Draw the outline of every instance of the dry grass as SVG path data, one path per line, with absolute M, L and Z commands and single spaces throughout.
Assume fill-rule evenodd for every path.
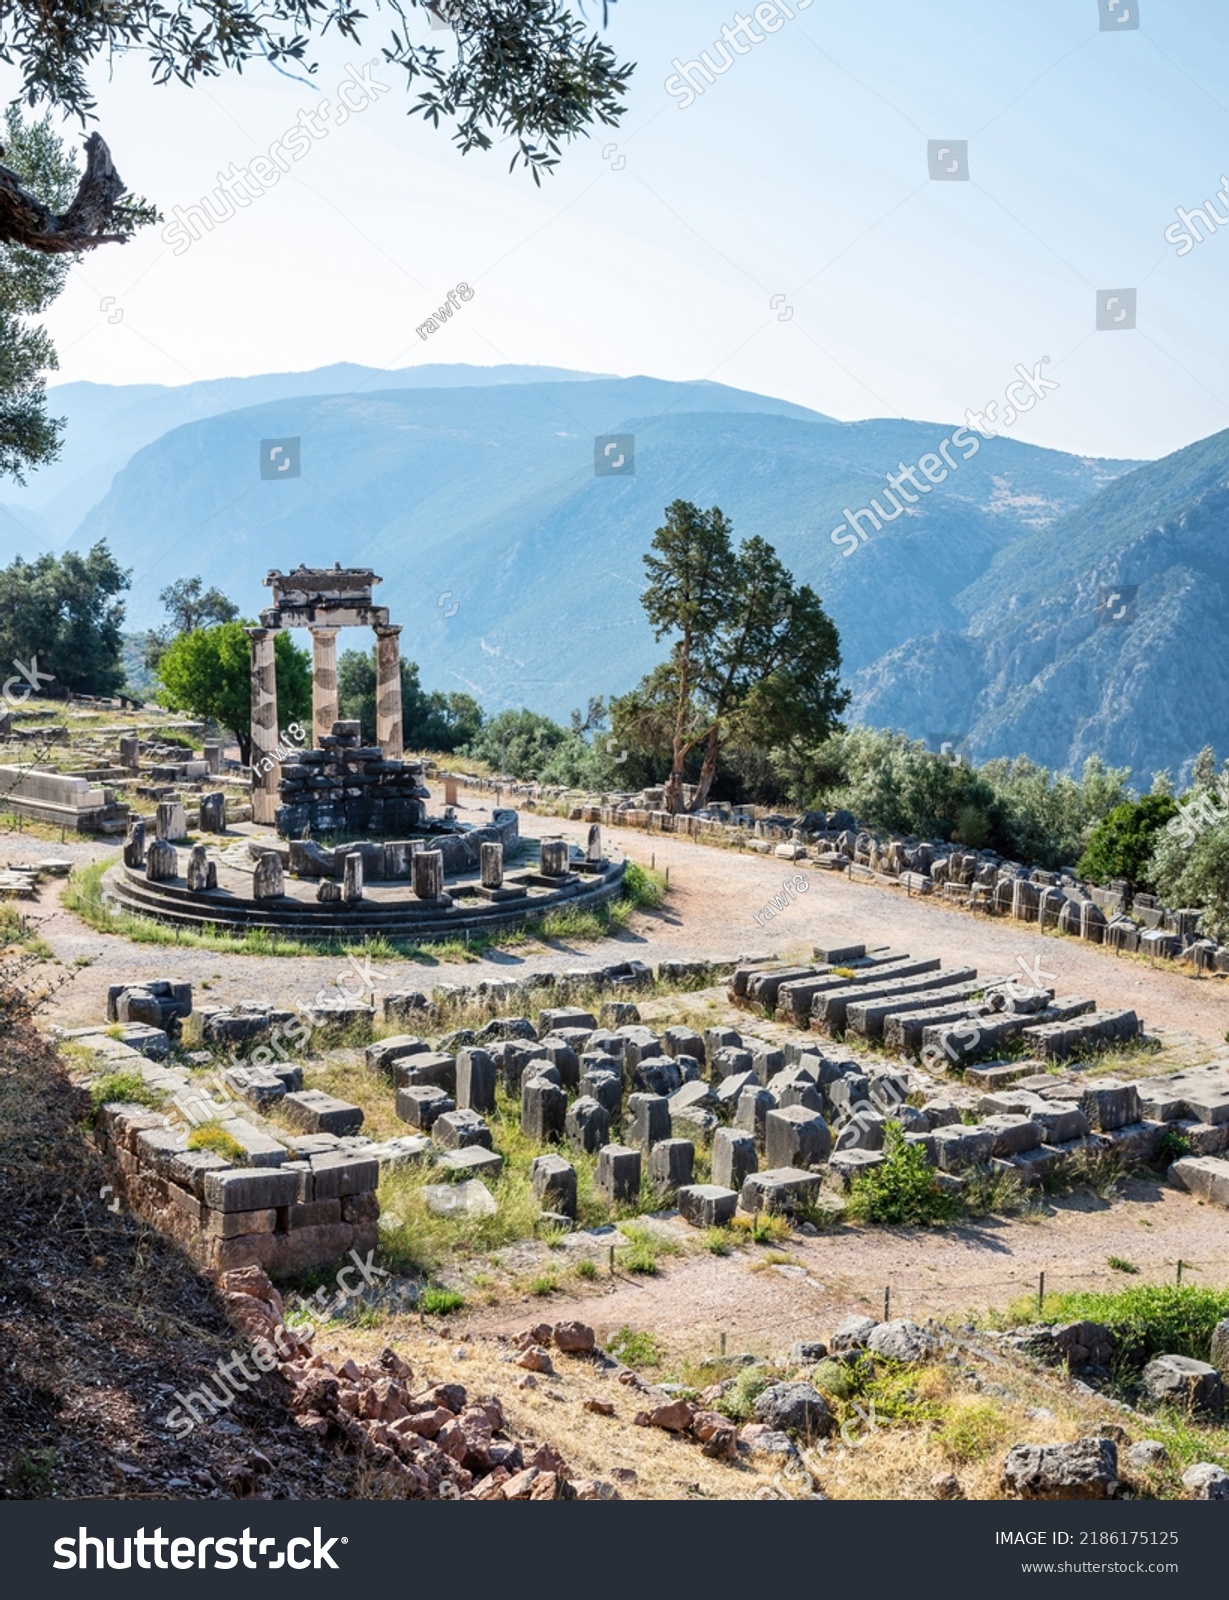
M 428 1381 L 462 1382 L 471 1393 L 498 1395 L 513 1431 L 559 1447 L 574 1476 L 610 1479 L 613 1468 L 631 1469 L 637 1479 L 617 1484 L 622 1498 L 652 1500 L 749 1498 L 772 1481 L 766 1468 L 743 1464 L 727 1465 L 704 1458 L 697 1443 L 656 1429 L 631 1426 L 632 1418 L 646 1403 L 643 1395 L 599 1374 L 586 1358 L 555 1355 L 556 1376 L 538 1376 L 536 1389 L 517 1388 L 521 1369 L 500 1359 L 507 1350 L 494 1340 L 476 1338 L 465 1345 L 466 1360 L 455 1361 L 447 1329 L 439 1339 L 406 1318 L 370 1334 L 347 1329 L 336 1337 L 338 1354 L 367 1360 L 388 1342 Z M 594 1395 L 615 1405 L 615 1416 L 605 1417 L 584 1411 L 583 1401 Z M 529 1325 L 550 1313 L 549 1309 L 536 1302 L 508 1331 Z M 321 1339 L 315 1348 L 327 1354 L 331 1339 Z

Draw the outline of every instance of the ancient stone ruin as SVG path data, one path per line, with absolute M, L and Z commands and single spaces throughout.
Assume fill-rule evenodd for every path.
M 381 746 L 363 747 L 359 722 L 335 721 L 327 734 L 319 735 L 319 747 L 301 751 L 294 762 L 282 765 L 279 786 L 279 804 L 275 817 L 278 834 L 287 838 L 301 838 L 333 833 L 385 836 L 417 832 L 427 825 L 423 763 L 389 758 Z
M 373 605 L 372 588 L 382 580 L 370 570 L 337 567 L 331 570 L 299 567 L 287 575 L 272 569 L 264 581 L 273 591 L 274 605 L 261 613 L 261 626 L 248 630 L 252 643 L 251 723 L 253 816 L 257 822 L 276 823 L 279 797 L 280 740 L 274 655 L 275 637 L 282 628 L 309 628 L 313 644 L 313 738 L 316 749 L 327 749 L 338 714 L 336 638 L 339 628 L 350 626 L 372 627 L 377 637 L 377 682 L 376 735 L 383 757 L 398 762 L 403 752 L 399 642 L 400 626 L 390 624 L 387 608 Z

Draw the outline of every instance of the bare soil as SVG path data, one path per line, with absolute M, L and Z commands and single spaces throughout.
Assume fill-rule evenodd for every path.
M 1012 921 L 973 915 L 931 898 L 907 898 L 902 890 L 850 882 L 842 875 L 802 868 L 810 887 L 770 921 L 754 920 L 796 867 L 777 859 L 627 829 L 606 828 L 607 848 L 669 871 L 670 893 L 663 911 L 638 917 L 632 931 L 599 942 L 559 942 L 486 955 L 473 963 L 385 959 L 375 964 L 388 988 L 423 986 L 552 968 L 596 966 L 622 959 L 730 959 L 746 953 L 806 957 L 816 942 L 856 942 L 940 955 L 950 964 L 969 964 L 988 974 L 1015 974 L 1039 964 L 1062 993 L 1091 996 L 1101 1009 L 1133 1007 L 1148 1028 L 1186 1032 L 1213 1046 L 1225 1041 L 1229 1027 L 1229 988 L 1224 977 L 1197 977 L 1163 963 L 1153 968 L 1145 958 L 1118 957 L 1103 948 Z M 108 984 L 162 977 L 208 982 L 225 1001 L 290 1005 L 311 1000 L 348 968 L 337 956 L 271 957 L 225 954 L 168 945 L 139 945 L 92 930 L 59 907 L 60 885 L 44 887 L 41 903 L 31 911 L 60 962 L 92 961 L 61 991 L 47 1014 L 54 1023 L 82 1026 L 102 1019 Z M 84 862 L 114 857 L 115 847 L 90 843 L 38 847 L 10 833 L 7 855 L 14 863 L 56 854 Z M 580 843 L 587 825 L 522 814 L 523 834 L 562 834 Z M 488 821 L 489 810 L 472 802 L 457 808 L 461 821 Z
M 889 1290 L 891 1315 L 949 1320 L 997 1309 L 1036 1292 L 1042 1271 L 1047 1292 L 1080 1289 L 1112 1290 L 1146 1282 L 1173 1282 L 1181 1258 L 1184 1281 L 1211 1286 L 1224 1284 L 1227 1258 L 1225 1214 L 1155 1180 L 1132 1178 L 1112 1201 L 1084 1191 L 1046 1201 L 1040 1211 L 1017 1218 L 988 1217 L 957 1226 L 931 1229 L 847 1228 L 810 1238 L 794 1234 L 784 1246 L 744 1250 L 723 1258 L 703 1251 L 664 1260 L 657 1275 L 602 1279 L 591 1290 L 473 1311 L 464 1324 L 474 1332 L 503 1331 L 535 1319 L 534 1307 L 556 1321 L 577 1317 L 592 1323 L 602 1336 L 626 1325 L 660 1334 L 700 1353 L 713 1354 L 725 1332 L 733 1349 L 778 1356 L 793 1340 L 822 1338 L 842 1317 L 856 1312 L 883 1317 L 885 1289 Z M 1112 1254 L 1140 1269 L 1131 1276 L 1108 1266 Z M 679 1224 L 679 1238 L 695 1234 Z

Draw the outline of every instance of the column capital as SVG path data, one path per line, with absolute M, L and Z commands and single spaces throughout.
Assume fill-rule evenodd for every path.
M 309 630 L 313 637 L 330 638 L 335 638 L 340 631 L 340 626 L 311 624 Z
M 279 628 L 260 625 L 246 626 L 245 630 L 253 642 L 260 642 L 270 637 L 274 637 L 283 630 Z
M 382 638 L 394 638 L 399 636 L 402 631 L 402 625 L 396 624 L 385 624 L 381 625 L 375 625 L 373 630 L 377 637 Z

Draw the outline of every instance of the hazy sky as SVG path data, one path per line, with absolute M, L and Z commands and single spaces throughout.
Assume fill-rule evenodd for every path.
M 1021 367 L 1052 385 L 1011 428 L 1012 437 L 1103 456 L 1155 456 L 1229 425 L 1228 298 L 1229 194 L 1229 7 L 1221 0 L 858 0 L 788 0 L 792 17 L 716 0 L 618 0 L 608 38 L 638 66 L 624 126 L 576 144 L 539 191 L 503 150 L 460 157 L 444 135 L 405 115 L 406 91 L 384 65 L 371 75 L 389 89 L 337 125 L 338 86 L 376 58 L 377 26 L 364 50 L 330 42 L 311 87 L 261 65 L 191 90 L 153 86 L 137 60 L 96 75 L 100 127 L 130 187 L 154 200 L 167 219 L 217 190 L 220 174 L 263 155 L 309 111 L 322 133 L 275 183 L 191 245 L 159 228 L 86 259 L 49 318 L 66 379 L 169 383 L 351 361 L 387 367 L 430 361 L 542 364 L 679 379 L 707 378 L 791 399 L 841 418 L 893 415 L 951 420 L 1002 398 Z M 671 64 L 707 54 L 739 15 L 752 19 L 728 68 L 686 106 Z M 1137 327 L 1096 330 L 1097 291 L 1137 290 Z M 1227 225 L 1195 244 L 1165 230 L 1210 198 Z M 474 294 L 426 341 L 414 330 L 462 282 Z M 968 182 L 930 178 L 930 140 L 948 167 L 968 140 Z M 1102 32 L 1099 16 L 1109 5 L 1130 21 Z M 0 70 L 0 90 L 15 92 L 16 74 Z

